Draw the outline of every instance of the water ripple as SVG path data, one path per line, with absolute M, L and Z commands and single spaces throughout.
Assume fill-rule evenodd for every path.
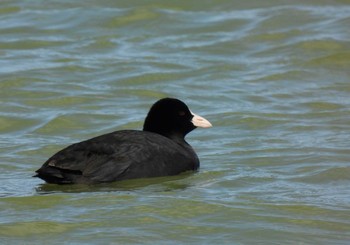
M 346 0 L 314 2 L 250 1 L 191 2 L 137 1 L 120 2 L 106 1 L 41 1 L 29 2 L 13 0 L 0 2 L 0 99 L 0 198 L 0 234 L 4 244 L 49 242 L 85 243 L 123 243 L 205 244 L 218 243 L 241 244 L 321 244 L 349 244 L 349 151 L 350 93 L 349 76 L 350 58 L 349 33 L 350 7 Z M 201 171 L 180 177 L 111 184 L 106 186 L 62 186 L 46 185 L 31 175 L 52 154 L 69 144 L 115 130 L 130 128 L 139 129 L 150 105 L 159 98 L 168 96 L 177 97 L 186 101 L 193 111 L 208 118 L 215 126 L 209 130 L 196 130 L 187 137 L 201 158 Z

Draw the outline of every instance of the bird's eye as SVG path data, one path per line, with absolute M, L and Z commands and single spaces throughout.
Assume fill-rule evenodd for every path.
M 185 112 L 184 111 L 180 111 L 178 112 L 179 116 L 184 116 L 185 114 Z

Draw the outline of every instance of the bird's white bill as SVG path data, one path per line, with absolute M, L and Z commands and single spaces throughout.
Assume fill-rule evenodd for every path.
M 200 116 L 195 114 L 196 113 L 191 112 L 193 116 L 192 120 L 190 121 L 192 122 L 194 126 L 198 127 L 207 128 L 212 127 L 212 124 L 206 119 Z

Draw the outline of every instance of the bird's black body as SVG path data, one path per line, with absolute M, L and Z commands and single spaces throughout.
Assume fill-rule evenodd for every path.
M 118 131 L 103 135 L 81 142 L 71 145 L 58 152 L 46 161 L 41 168 L 36 171 L 38 177 L 49 183 L 62 184 L 68 184 L 79 183 L 86 184 L 110 182 L 129 179 L 155 177 L 172 175 L 176 175 L 185 171 L 198 169 L 199 165 L 198 157 L 192 148 L 184 139 L 185 135 L 196 127 L 191 121 L 196 115 L 192 114 L 184 103 L 176 99 L 165 98 L 154 104 L 146 118 L 143 131 L 137 130 L 126 130 Z
M 37 172 L 39 177 L 51 183 L 56 183 L 60 184 L 69 183 L 92 183 L 109 182 L 126 179 L 154 177 L 169 175 L 175 175 L 188 170 L 196 170 L 199 166 L 199 161 L 191 146 L 186 143 L 178 144 L 170 139 L 158 134 L 150 132 L 133 130 L 123 130 L 96 137 L 86 141 L 71 145 L 52 156 Z

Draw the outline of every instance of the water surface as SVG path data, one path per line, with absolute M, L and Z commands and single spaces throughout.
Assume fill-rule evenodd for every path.
M 350 236 L 350 152 L 350 42 L 350 5 L 348 1 L 227 1 L 124 1 L 22 1 L 0 1 L 0 235 L 2 244 L 258 244 L 349 244 Z M 148 180 L 142 180 L 98 186 L 50 186 L 31 176 L 49 156 L 69 144 L 118 129 L 140 129 L 148 109 L 158 99 L 167 96 L 176 97 L 185 101 L 193 111 L 209 119 L 215 127 L 207 130 L 197 129 L 186 137 L 201 158 L 201 169 L 198 173 Z

